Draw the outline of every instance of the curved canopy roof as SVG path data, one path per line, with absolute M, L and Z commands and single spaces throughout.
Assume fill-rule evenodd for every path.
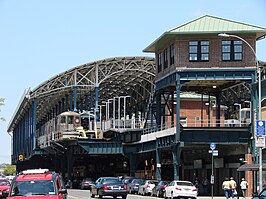
M 33 90 L 29 90 L 24 93 L 11 121 L 8 128 L 8 132 L 11 132 L 26 113 L 31 105 L 32 105 L 35 97 L 37 100 L 37 124 L 64 98 L 71 93 L 73 93 L 74 88 L 77 88 L 77 103 L 80 103 L 85 100 L 85 96 L 91 97 L 90 101 L 92 102 L 90 108 L 94 108 L 95 104 L 95 88 L 99 87 L 99 104 L 104 101 L 117 96 L 123 96 L 130 95 L 130 105 L 132 110 L 140 110 L 144 109 L 148 102 L 147 101 L 152 93 L 154 88 L 155 70 L 155 63 L 154 58 L 148 57 L 114 57 L 80 65 L 57 75 L 42 83 Z

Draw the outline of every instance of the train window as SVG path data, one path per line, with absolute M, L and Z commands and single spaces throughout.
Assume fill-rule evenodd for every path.
M 65 116 L 61 116 L 60 124 L 61 123 L 66 123 L 66 117 Z
M 80 121 L 80 118 L 79 117 L 75 117 L 75 122 L 77 125 Z
M 74 116 L 68 116 L 67 121 L 68 124 L 73 124 L 74 122 Z

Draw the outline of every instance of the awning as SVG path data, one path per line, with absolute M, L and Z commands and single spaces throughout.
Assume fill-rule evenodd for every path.
M 243 164 L 245 165 L 241 165 L 237 170 L 238 171 L 259 171 L 259 164 Z M 266 164 L 262 164 L 262 170 L 266 171 Z

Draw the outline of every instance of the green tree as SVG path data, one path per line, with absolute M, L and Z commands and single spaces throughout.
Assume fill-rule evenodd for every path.
M 6 168 L 4 170 L 4 175 L 6 176 L 11 175 L 15 175 L 16 173 L 16 166 L 14 165 L 8 165 L 10 164 L 6 165 Z
M 0 98 L 0 113 L 1 111 L 1 106 L 5 105 L 4 104 L 4 98 Z M 0 121 L 5 121 L 5 119 L 4 118 L 0 116 Z

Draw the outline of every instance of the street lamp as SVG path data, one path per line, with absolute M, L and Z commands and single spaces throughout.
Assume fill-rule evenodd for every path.
M 262 119 L 261 108 L 261 68 L 259 66 L 258 60 L 256 54 L 256 53 L 253 47 L 244 39 L 243 38 L 236 35 L 234 35 L 223 33 L 221 33 L 217 35 L 223 37 L 233 37 L 238 39 L 242 41 L 248 45 L 248 46 L 251 50 L 255 57 L 256 64 L 256 68 L 258 77 L 258 111 L 258 119 L 260 120 Z M 261 192 L 262 188 L 262 147 L 259 147 L 259 189 Z
M 241 104 L 237 103 L 233 104 L 236 106 L 239 106 L 239 124 L 241 128 L 241 107 L 242 109 Z

